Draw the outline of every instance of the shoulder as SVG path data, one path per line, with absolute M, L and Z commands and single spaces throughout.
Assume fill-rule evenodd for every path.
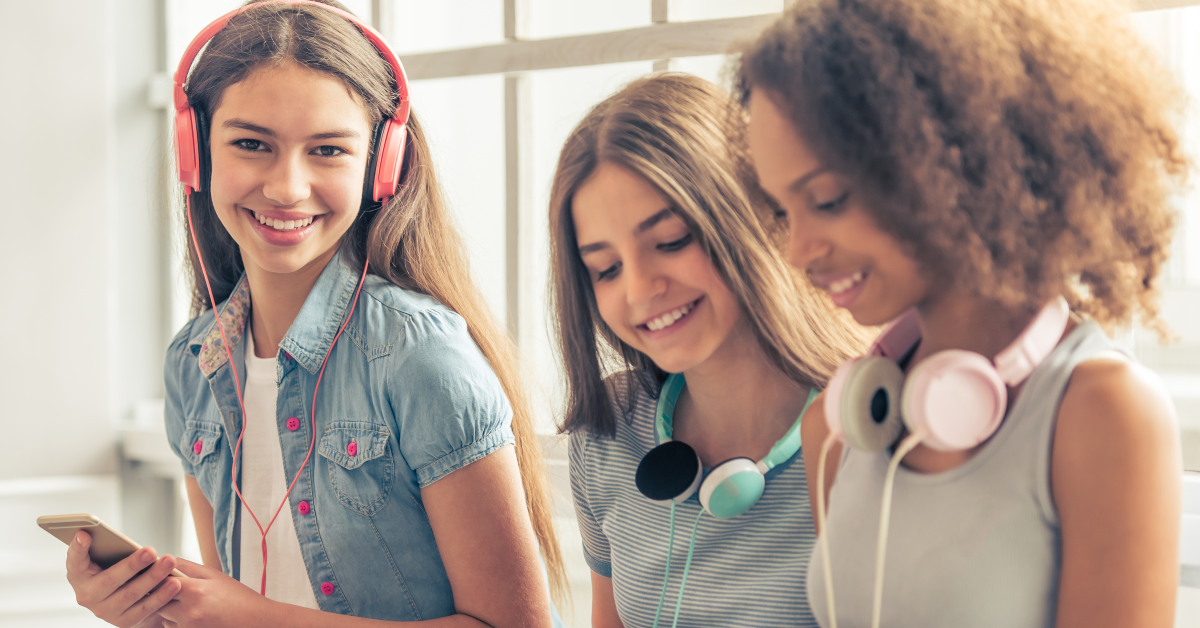
M 1149 369 L 1131 360 L 1100 358 L 1082 362 L 1073 370 L 1059 408 L 1055 440 L 1087 440 L 1092 445 L 1102 445 L 1114 441 L 1123 441 L 1132 443 L 1160 440 L 1177 434 L 1177 422 L 1174 409 L 1166 389 L 1161 380 Z
M 1052 471 L 1056 502 L 1087 497 L 1093 487 L 1111 497 L 1119 493 L 1118 486 L 1125 485 L 1133 492 L 1147 490 L 1161 478 L 1174 476 L 1181 467 L 1175 410 L 1163 383 L 1151 370 L 1130 360 L 1108 359 L 1093 359 L 1079 364 L 1073 371 L 1058 411 L 1053 444 Z

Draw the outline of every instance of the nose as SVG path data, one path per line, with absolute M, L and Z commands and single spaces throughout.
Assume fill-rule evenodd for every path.
M 787 260 L 793 266 L 802 271 L 806 270 L 812 262 L 829 255 L 833 247 L 829 240 L 809 221 L 800 221 L 792 219 L 789 226 L 789 236 L 786 253 Z M 791 212 L 788 218 L 792 218 Z
M 308 170 L 302 155 L 285 155 L 277 159 L 267 174 L 263 186 L 263 193 L 266 198 L 277 205 L 284 206 L 294 205 L 308 198 L 311 190 Z
M 667 278 L 653 266 L 635 258 L 623 262 L 623 273 L 626 279 L 627 297 L 628 303 L 632 305 L 645 305 L 666 291 L 668 283 Z

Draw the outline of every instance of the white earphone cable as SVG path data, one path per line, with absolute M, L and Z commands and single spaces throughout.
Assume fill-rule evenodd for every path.
M 826 438 L 820 451 L 817 474 L 817 494 L 818 520 L 820 528 L 818 537 L 823 554 L 823 569 L 826 586 L 826 601 L 831 624 L 831 628 L 837 628 L 836 610 L 828 536 L 829 532 L 827 524 L 825 497 L 825 471 L 827 455 L 833 444 L 838 440 L 836 434 L 831 432 Z
M 922 441 L 922 434 L 911 434 L 902 441 L 889 463 L 885 479 L 880 521 L 876 560 L 876 569 L 874 587 L 872 619 L 871 628 L 880 628 L 884 572 L 888 531 L 894 481 L 898 467 L 904 457 Z

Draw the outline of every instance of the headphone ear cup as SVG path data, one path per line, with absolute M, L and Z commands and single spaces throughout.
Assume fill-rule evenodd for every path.
M 635 482 L 639 491 L 648 498 L 654 501 L 664 501 L 673 500 L 677 503 L 684 503 L 699 487 L 702 475 L 702 468 L 698 455 L 692 447 L 681 441 L 667 441 L 650 450 L 641 460 L 635 474 Z
M 377 125 L 374 135 L 372 156 L 368 165 L 364 191 L 364 203 L 383 202 L 395 195 L 398 188 L 405 153 L 407 133 L 406 125 L 391 118 L 386 118 Z
M 912 433 L 921 435 L 923 444 L 940 451 L 957 451 L 971 448 L 988 439 L 998 427 L 1005 413 L 1007 398 L 1007 388 L 988 359 L 974 352 L 959 350 L 946 350 L 937 353 L 916 365 L 908 377 L 902 400 L 902 409 L 904 421 Z
M 740 457 L 728 460 L 716 466 L 703 481 L 700 487 L 700 501 L 705 510 L 716 517 L 726 519 L 736 517 L 751 509 L 761 497 L 765 489 L 765 477 L 754 462 L 748 458 Z
M 864 356 L 848 368 L 839 395 L 840 416 L 839 421 L 846 441 L 856 449 L 869 452 L 881 451 L 896 441 L 902 431 L 901 400 L 905 378 L 903 373 L 896 363 L 889 359 L 877 356 Z
M 182 183 L 193 191 L 201 190 L 201 176 L 200 178 L 197 132 L 195 120 L 195 110 L 189 106 L 177 111 L 174 119 L 176 147 L 176 164 L 179 178 Z

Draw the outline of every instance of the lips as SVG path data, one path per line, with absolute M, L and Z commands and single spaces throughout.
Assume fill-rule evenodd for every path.
M 318 226 L 326 218 L 326 214 L 306 215 L 295 213 L 290 214 L 281 212 L 257 212 L 246 208 L 242 208 L 247 218 L 253 226 L 254 230 L 262 240 L 269 244 L 277 246 L 291 246 L 296 245 L 304 241 L 317 230 Z
M 865 270 L 859 270 L 851 273 L 842 272 L 838 273 L 810 273 L 810 277 L 814 285 L 827 291 L 836 306 L 846 308 L 851 305 L 862 291 L 865 279 L 869 277 L 869 272 Z

